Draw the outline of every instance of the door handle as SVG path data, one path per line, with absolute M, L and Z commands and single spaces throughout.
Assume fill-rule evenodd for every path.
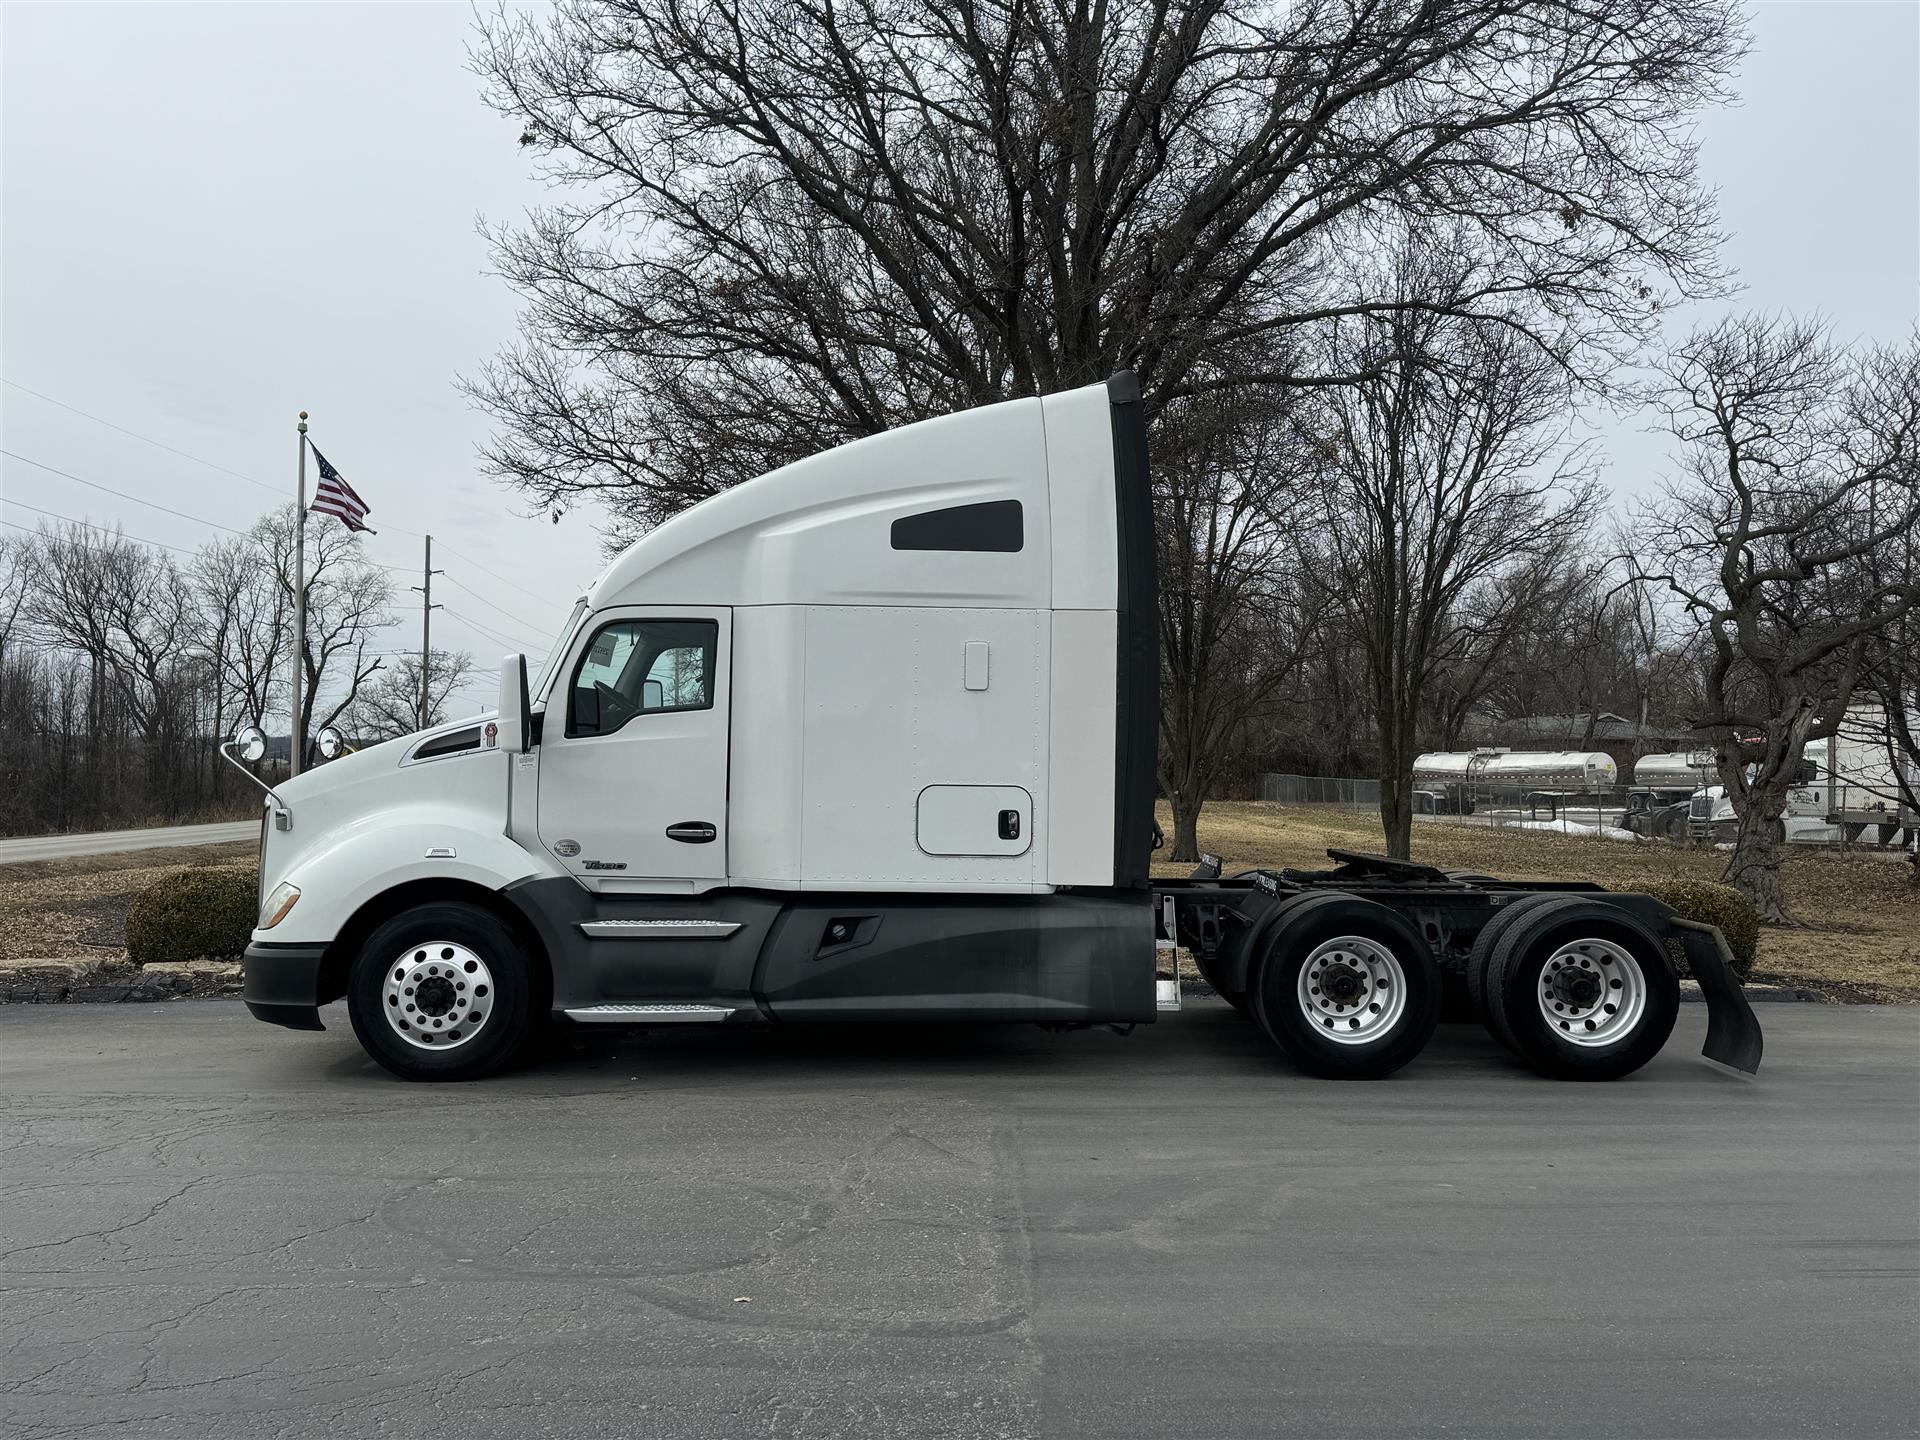
M 710 843 L 717 838 L 717 826 L 708 822 L 689 821 L 676 823 L 668 826 L 665 831 L 668 838 L 685 843 L 694 844 Z

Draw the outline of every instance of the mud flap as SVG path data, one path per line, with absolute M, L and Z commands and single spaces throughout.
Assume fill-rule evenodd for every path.
M 1707 1058 L 1747 1074 L 1756 1074 L 1764 1050 L 1761 1028 L 1745 997 L 1734 967 L 1734 958 L 1723 934 L 1716 926 L 1672 916 L 1666 922 L 1677 932 L 1693 976 L 1700 985 L 1709 1013 L 1708 1032 L 1702 1054 Z

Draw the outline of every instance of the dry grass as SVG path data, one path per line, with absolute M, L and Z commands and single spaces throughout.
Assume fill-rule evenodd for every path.
M 1803 986 L 1847 998 L 1920 1002 L 1920 896 L 1907 883 L 1909 867 L 1889 860 L 1819 854 L 1796 856 L 1787 864 L 1787 891 L 1802 928 L 1763 931 L 1755 979 Z M 0 866 L 0 960 L 94 958 L 115 947 L 87 943 L 142 888 L 176 866 L 249 861 L 257 846 L 250 841 Z M 1713 853 L 1424 820 L 1414 827 L 1414 858 L 1451 869 L 1469 869 L 1517 879 L 1586 879 L 1627 891 L 1677 877 L 1718 880 L 1724 858 Z M 1325 868 L 1328 847 L 1373 851 L 1381 849 L 1377 820 L 1368 812 L 1216 801 L 1202 813 L 1201 848 L 1222 855 L 1230 869 L 1267 867 Z M 1155 873 L 1177 877 L 1190 867 L 1161 864 Z
M 1910 866 L 1886 859 L 1808 853 L 1788 860 L 1785 885 L 1799 928 L 1763 930 L 1754 979 L 1804 986 L 1849 999 L 1920 1002 L 1920 894 L 1909 885 Z M 1725 857 L 1719 853 L 1430 820 L 1415 823 L 1413 858 L 1448 869 L 1472 870 L 1514 879 L 1587 879 L 1625 891 L 1676 878 L 1720 880 Z M 1198 831 L 1202 849 L 1221 855 L 1230 870 L 1255 867 L 1326 868 L 1328 847 L 1377 852 L 1382 848 L 1378 819 L 1371 812 L 1217 801 L 1206 806 Z M 1184 865 L 1158 865 L 1154 873 L 1171 876 L 1187 873 Z M 1170 831 L 1172 822 L 1163 809 L 1161 824 Z
M 101 958 L 122 948 L 119 942 L 91 944 L 81 937 L 105 931 L 116 935 L 130 898 L 166 872 L 182 866 L 252 861 L 258 844 L 252 840 L 229 844 L 193 846 L 0 865 L 0 960 Z

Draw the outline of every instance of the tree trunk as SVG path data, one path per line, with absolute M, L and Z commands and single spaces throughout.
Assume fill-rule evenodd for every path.
M 1415 731 L 1411 705 L 1399 707 L 1402 713 L 1394 714 L 1381 705 L 1383 720 L 1380 729 L 1377 774 L 1380 787 L 1380 815 L 1387 856 L 1397 859 L 1410 859 Z
M 1189 792 L 1182 787 L 1169 788 L 1169 799 L 1173 814 L 1174 828 L 1172 848 L 1168 858 L 1174 862 L 1197 863 L 1200 857 L 1197 840 L 1197 824 L 1204 802 L 1204 791 Z
M 1787 925 L 1792 923 L 1786 904 L 1781 867 L 1786 786 L 1772 784 L 1749 791 L 1738 815 L 1735 846 L 1723 877 L 1754 904 L 1764 925 Z
M 1380 814 L 1388 857 L 1398 859 L 1410 859 L 1412 808 L 1412 778 L 1410 772 L 1382 776 L 1380 782 Z

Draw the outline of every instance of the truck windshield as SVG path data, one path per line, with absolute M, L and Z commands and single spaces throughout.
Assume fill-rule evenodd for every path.
M 584 596 L 577 600 L 565 623 L 561 626 L 554 644 L 540 668 L 530 691 L 537 705 L 553 672 L 560 662 L 586 609 L 587 601 Z

